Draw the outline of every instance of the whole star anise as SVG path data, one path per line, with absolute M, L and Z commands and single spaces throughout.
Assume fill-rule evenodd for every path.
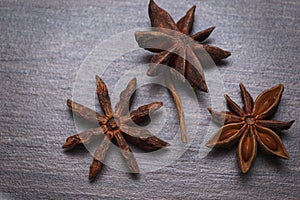
M 139 46 L 149 51 L 159 53 L 152 57 L 149 66 L 148 75 L 155 76 L 164 69 L 160 64 L 167 65 L 173 69 L 169 71 L 174 76 L 166 75 L 165 78 L 166 83 L 176 105 L 181 131 L 181 138 L 183 143 L 187 143 L 187 136 L 183 110 L 181 100 L 174 84 L 174 77 L 183 82 L 187 80 L 193 88 L 208 92 L 203 69 L 200 61 L 207 60 L 207 53 L 217 62 L 231 55 L 232 54 L 217 47 L 199 43 L 207 39 L 215 27 L 211 27 L 195 34 L 191 35 L 191 31 L 193 26 L 195 10 L 196 6 L 193 6 L 176 24 L 175 22 L 168 12 L 161 8 L 152 0 L 150 1 L 148 10 L 152 28 L 152 31 L 135 32 L 135 37 Z M 173 73 L 177 71 L 178 73 Z
M 148 130 L 138 127 L 132 125 L 140 123 L 148 119 L 150 114 L 161 107 L 164 103 L 160 102 L 156 102 L 142 106 L 128 114 L 128 107 L 130 107 L 132 98 L 136 89 L 136 79 L 132 79 L 125 90 L 120 95 L 120 100 L 115 107 L 115 112 L 113 112 L 107 87 L 100 77 L 96 76 L 97 90 L 98 99 L 101 107 L 105 115 L 103 116 L 92 110 L 80 104 L 67 100 L 67 105 L 73 112 L 90 121 L 98 123 L 101 127 L 93 129 L 68 137 L 63 147 L 70 149 L 80 144 L 87 144 L 100 135 L 104 135 L 104 138 L 95 152 L 93 161 L 90 167 L 89 179 L 93 179 L 101 169 L 103 161 L 111 143 L 112 142 L 118 146 L 122 155 L 126 161 L 131 172 L 134 173 L 139 173 L 139 168 L 134 156 L 129 146 L 126 141 L 127 140 L 141 149 L 148 151 L 153 151 L 168 146 L 169 144 L 153 135 Z
M 269 153 L 285 159 L 290 158 L 280 138 L 273 130 L 280 130 L 289 129 L 294 122 L 294 121 L 285 122 L 272 120 L 269 119 L 276 111 L 282 95 L 284 88 L 282 84 L 277 85 L 261 93 L 254 102 L 253 99 L 242 83 L 240 85 L 242 98 L 244 105 L 243 109 L 238 106 L 228 95 L 225 95 L 226 102 L 228 107 L 231 112 L 224 111 L 220 112 L 217 112 L 208 107 L 208 109 L 215 121 L 221 124 L 225 123 L 212 137 L 206 144 L 210 147 L 229 146 L 233 145 L 238 139 L 239 141 L 237 153 L 238 160 L 241 170 L 244 173 L 248 172 L 256 156 L 257 150 L 257 142 L 263 150 Z
M 139 46 L 153 52 L 157 52 L 158 54 L 152 57 L 150 66 L 148 71 L 148 75 L 153 76 L 159 72 L 159 64 L 166 64 L 176 70 L 187 79 L 193 88 L 208 92 L 208 89 L 206 84 L 202 66 L 199 60 L 205 49 L 213 59 L 216 62 L 228 57 L 232 54 L 217 47 L 199 43 L 207 39 L 215 27 L 211 27 L 207 29 L 192 35 L 190 35 L 193 25 L 196 6 L 193 6 L 176 24 L 168 12 L 161 8 L 152 0 L 150 0 L 149 9 L 149 15 L 151 22 L 151 27 L 163 28 L 158 31 L 135 32 L 135 36 Z

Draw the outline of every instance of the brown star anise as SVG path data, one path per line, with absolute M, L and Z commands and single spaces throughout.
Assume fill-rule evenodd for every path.
M 203 69 L 199 60 L 204 49 L 208 52 L 215 62 L 217 62 L 231 55 L 231 53 L 214 46 L 206 45 L 198 43 L 207 39 L 215 27 L 211 27 L 207 29 L 192 35 L 190 35 L 193 25 L 196 6 L 193 6 L 176 24 L 168 12 L 161 8 L 152 0 L 150 0 L 149 9 L 149 15 L 152 27 L 163 28 L 156 31 L 135 32 L 135 36 L 139 46 L 153 52 L 157 52 L 158 54 L 152 57 L 150 67 L 148 71 L 148 75 L 153 76 L 158 74 L 160 64 L 166 64 L 176 70 L 187 79 L 193 88 L 208 92 L 208 89 L 205 80 Z
M 193 27 L 194 15 L 196 6 L 193 6 L 176 24 L 175 22 L 168 12 L 161 8 L 152 0 L 150 0 L 149 7 L 149 15 L 152 27 L 152 31 L 135 32 L 135 37 L 139 46 L 147 50 L 158 53 L 152 57 L 149 66 L 148 75 L 155 76 L 164 69 L 159 64 L 165 64 L 180 73 L 174 73 L 173 69 L 170 71 L 176 78 L 183 81 L 188 80 L 190 84 L 193 88 L 208 92 L 203 69 L 200 61 L 203 61 L 207 59 L 206 52 L 217 62 L 231 55 L 232 54 L 217 47 L 199 43 L 207 39 L 215 27 L 211 27 L 207 29 L 192 35 L 190 34 Z M 183 143 L 187 142 L 186 126 L 185 123 L 182 105 L 179 95 L 174 85 L 174 79 L 168 75 L 165 78 L 166 83 L 176 105 L 181 131 L 181 138 Z
M 150 114 L 161 107 L 164 103 L 160 102 L 156 102 L 142 106 L 128 114 L 128 107 L 130 107 L 132 98 L 136 89 L 136 79 L 132 79 L 125 90 L 120 95 L 120 100 L 115 107 L 115 112 L 113 112 L 107 87 L 100 77 L 96 76 L 97 90 L 98 99 L 101 107 L 105 115 L 103 116 L 92 110 L 80 104 L 67 100 L 67 105 L 73 112 L 90 121 L 98 123 L 100 127 L 82 132 L 67 138 L 63 148 L 72 148 L 80 144 L 87 144 L 100 135 L 104 135 L 104 139 L 94 153 L 94 158 L 91 166 L 90 167 L 89 179 L 93 179 L 100 170 L 111 142 L 115 143 L 119 148 L 122 155 L 126 161 L 131 172 L 134 173 L 139 173 L 139 168 L 132 152 L 126 141 L 127 140 L 141 149 L 148 151 L 153 151 L 168 146 L 169 144 L 153 135 L 148 130 L 138 127 L 133 127 L 134 123 L 140 123 L 148 119 Z
M 257 150 L 257 142 L 262 149 L 269 153 L 285 159 L 290 158 L 280 138 L 273 130 L 280 130 L 289 129 L 294 122 L 294 121 L 285 122 L 272 120 L 269 119 L 276 111 L 281 99 L 284 88 L 282 84 L 277 85 L 261 93 L 254 102 L 253 99 L 242 83 L 240 85 L 242 98 L 244 105 L 243 109 L 238 106 L 228 95 L 225 95 L 226 102 L 228 107 L 231 112 L 224 111 L 220 112 L 217 112 L 208 107 L 208 109 L 215 121 L 221 124 L 225 123 L 212 137 L 206 144 L 210 147 L 229 146 L 233 145 L 239 139 L 238 151 L 237 149 L 238 162 L 243 173 L 248 172 L 256 156 Z

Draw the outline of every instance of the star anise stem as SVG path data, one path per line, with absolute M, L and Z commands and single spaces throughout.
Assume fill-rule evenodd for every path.
M 183 109 L 182 107 L 182 103 L 178 93 L 176 89 L 175 88 L 172 78 L 169 76 L 167 76 L 166 81 L 166 83 L 170 93 L 172 96 L 177 109 L 178 116 L 181 132 L 181 139 L 183 143 L 187 143 L 187 137 L 186 126 L 185 122 Z

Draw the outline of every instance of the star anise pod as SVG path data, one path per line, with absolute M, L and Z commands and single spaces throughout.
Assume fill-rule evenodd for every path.
M 151 22 L 151 26 L 154 27 L 163 28 L 162 30 L 154 31 L 136 32 L 135 36 L 139 46 L 153 52 L 157 52 L 158 54 L 152 57 L 150 67 L 148 71 L 148 75 L 153 76 L 157 75 L 159 71 L 159 64 L 166 64 L 176 70 L 187 79 L 193 88 L 208 92 L 208 89 L 206 84 L 202 66 L 199 60 L 204 49 L 206 50 L 215 62 L 217 62 L 231 55 L 232 54 L 217 47 L 199 43 L 207 39 L 214 29 L 216 27 L 211 27 L 195 34 L 191 35 L 191 31 L 193 27 L 194 17 L 196 6 L 193 6 L 176 24 L 175 22 L 168 12 L 161 8 L 152 0 L 150 0 L 149 9 L 149 15 Z
M 116 104 L 114 113 L 113 111 L 107 87 L 100 77 L 96 76 L 97 90 L 98 99 L 101 107 L 104 113 L 104 116 L 80 104 L 67 100 L 67 105 L 73 112 L 90 121 L 98 123 L 100 127 L 82 132 L 78 134 L 68 137 L 63 147 L 69 149 L 81 144 L 87 144 L 94 140 L 97 136 L 104 135 L 104 138 L 95 152 L 93 161 L 90 167 L 89 179 L 93 179 L 100 170 L 111 142 L 115 143 L 119 148 L 122 155 L 126 161 L 131 172 L 134 173 L 139 173 L 139 168 L 135 158 L 129 146 L 126 141 L 127 140 L 141 149 L 148 151 L 153 151 L 168 146 L 169 144 L 153 135 L 147 130 L 133 125 L 136 123 L 140 123 L 148 119 L 150 114 L 161 107 L 164 103 L 160 102 L 155 102 L 142 106 L 128 114 L 128 107 L 130 107 L 132 98 L 136 89 L 136 79 L 132 79 L 125 90 L 120 95 L 120 101 Z
M 248 172 L 256 156 L 257 150 L 257 142 L 261 148 L 267 152 L 281 158 L 288 159 L 289 156 L 279 136 L 273 130 L 280 130 L 289 129 L 294 122 L 295 121 L 284 122 L 269 119 L 276 111 L 281 99 L 282 94 L 284 90 L 284 86 L 280 84 L 262 92 L 256 99 L 254 102 L 253 99 L 242 83 L 240 85 L 242 99 L 244 106 L 242 110 L 228 95 L 225 95 L 226 102 L 228 107 L 231 112 L 225 111 L 217 112 L 208 107 L 208 109 L 215 121 L 221 124 L 225 123 L 212 137 L 207 143 L 207 146 L 212 147 L 227 146 L 232 146 L 235 142 L 239 140 L 238 148 L 237 152 L 238 160 L 241 170 L 244 173 Z
M 191 31 L 193 27 L 194 17 L 196 7 L 194 5 L 176 24 L 175 22 L 168 12 L 161 8 L 152 0 L 150 0 L 149 7 L 149 15 L 152 27 L 152 31 L 135 32 L 135 37 L 140 47 L 144 48 L 149 51 L 159 53 L 152 57 L 149 66 L 148 75 L 153 76 L 157 75 L 162 69 L 159 64 L 164 64 L 174 69 L 170 71 L 176 78 L 185 82 L 185 79 L 189 81 L 190 85 L 195 89 L 199 89 L 203 91 L 208 92 L 203 69 L 200 61 L 203 61 L 207 59 L 207 51 L 216 63 L 232 54 L 217 47 L 200 43 L 207 39 L 215 27 L 211 27 L 195 34 L 191 35 Z M 186 129 L 182 104 L 178 93 L 175 87 L 173 77 L 168 75 L 165 78 L 166 83 L 176 105 L 181 131 L 181 138 L 183 143 L 187 143 L 187 138 Z M 180 73 L 174 73 L 174 70 Z

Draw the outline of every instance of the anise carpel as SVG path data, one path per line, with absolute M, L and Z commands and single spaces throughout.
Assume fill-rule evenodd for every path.
M 140 148 L 147 151 L 153 151 L 168 146 L 169 144 L 153 135 L 146 129 L 134 126 L 135 123 L 140 123 L 148 119 L 150 114 L 160 108 L 164 104 L 161 102 L 154 102 L 140 107 L 128 114 L 128 108 L 130 107 L 132 98 L 136 89 L 136 79 L 132 79 L 125 90 L 120 95 L 120 101 L 116 104 L 114 113 L 113 111 L 107 87 L 103 81 L 96 75 L 97 93 L 99 102 L 104 114 L 104 116 L 80 104 L 67 100 L 67 105 L 73 112 L 90 121 L 98 123 L 100 127 L 82 132 L 67 138 L 63 148 L 71 149 L 77 145 L 84 144 L 89 144 L 94 138 L 104 134 L 104 138 L 94 153 L 94 158 L 90 168 L 89 179 L 93 179 L 101 169 L 105 157 L 111 143 L 116 144 L 119 148 L 122 155 L 126 161 L 131 173 L 139 173 L 139 168 L 135 158 L 126 140 Z
M 215 111 L 210 108 L 208 109 L 212 116 L 213 120 L 221 124 L 225 123 L 212 137 L 207 143 L 207 146 L 212 147 L 227 146 L 231 147 L 235 142 L 239 141 L 237 153 L 238 158 L 238 162 L 243 173 L 247 173 L 249 170 L 256 156 L 258 143 L 262 149 L 271 154 L 288 160 L 289 156 L 279 136 L 273 130 L 282 130 L 290 128 L 294 121 L 284 122 L 269 119 L 275 113 L 280 102 L 284 87 L 282 84 L 277 85 L 269 89 L 264 91 L 253 102 L 253 99 L 242 83 L 240 84 L 241 94 L 244 106 L 242 110 L 229 96 L 225 95 L 226 102 L 228 107 L 231 112 L 226 111 L 218 112 Z
M 175 22 L 168 12 L 161 8 L 152 0 L 150 0 L 149 9 L 149 15 L 151 22 L 151 26 L 159 28 L 152 31 L 135 32 L 135 37 L 140 47 L 144 48 L 150 51 L 158 53 L 151 58 L 151 63 L 147 74 L 154 77 L 159 71 L 159 64 L 165 64 L 176 70 L 187 79 L 193 88 L 208 92 L 208 89 L 205 80 L 203 69 L 200 62 L 201 60 L 202 49 L 206 50 L 215 62 L 217 62 L 231 55 L 231 53 L 214 46 L 199 43 L 207 39 L 214 29 L 216 27 L 212 27 L 192 35 L 191 34 L 193 26 L 196 6 L 193 6 L 176 24 Z

